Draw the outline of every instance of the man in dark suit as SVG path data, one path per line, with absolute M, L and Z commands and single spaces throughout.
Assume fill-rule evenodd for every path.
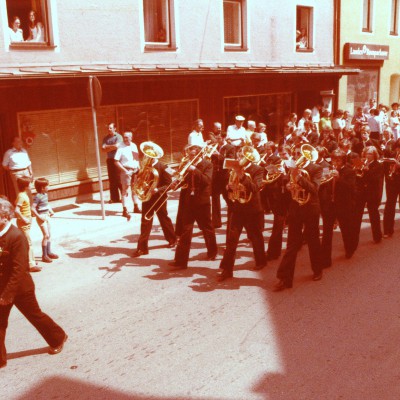
M 215 260 L 218 252 L 215 233 L 211 219 L 211 201 L 210 203 L 212 172 L 213 168 L 211 162 L 200 157 L 201 147 L 197 145 L 191 145 L 187 149 L 189 159 L 192 163 L 188 173 L 184 180 L 180 195 L 179 205 L 182 222 L 182 230 L 175 254 L 175 260 L 169 264 L 174 270 L 185 269 L 187 268 L 194 226 L 194 222 L 197 222 L 199 229 L 202 231 L 207 249 L 207 260 Z
M 378 154 L 382 154 L 382 152 L 379 141 L 370 138 L 370 128 L 367 126 L 361 128 L 361 139 L 358 143 L 354 143 L 352 150 L 357 153 L 361 156 L 362 152 L 369 146 L 373 146 L 377 149 L 378 153 Z
M 308 173 L 308 177 L 303 175 L 300 169 L 296 167 L 291 169 L 290 173 L 292 182 L 288 184 L 288 188 L 292 191 L 292 197 L 296 188 L 304 189 L 304 196 L 309 197 L 309 201 L 302 205 L 293 198 L 289 207 L 288 220 L 288 238 L 286 251 L 277 272 L 277 277 L 279 280 L 274 287 L 274 291 L 281 291 L 292 287 L 296 260 L 297 254 L 301 247 L 303 236 L 302 232 L 304 227 L 304 235 L 308 245 L 311 265 L 313 272 L 313 280 L 317 281 L 322 278 L 322 266 L 320 256 L 319 223 L 320 211 L 320 206 L 318 192 L 322 175 L 322 167 L 312 162 L 306 162 L 302 169 Z
M 176 242 L 176 238 L 173 225 L 167 210 L 167 194 L 166 190 L 170 185 L 172 181 L 172 176 L 168 173 L 166 165 L 155 158 L 151 166 L 156 174 L 158 174 L 158 180 L 157 187 L 153 189 L 151 198 L 147 201 L 142 202 L 141 232 L 138 241 L 137 248 L 132 257 L 139 257 L 148 254 L 148 242 L 152 227 L 154 214 L 156 214 L 158 218 L 169 248 L 173 248 Z M 140 177 L 140 172 L 139 174 L 138 180 Z
M 264 215 L 260 199 L 260 190 L 263 178 L 263 168 L 253 163 L 246 158 L 241 150 L 238 154 L 239 163 L 231 173 L 236 174 L 236 182 L 231 182 L 228 186 L 228 191 L 233 202 L 231 209 L 230 219 L 226 247 L 223 258 L 220 263 L 220 267 L 223 271 L 218 275 L 217 280 L 221 282 L 232 277 L 237 247 L 242 230 L 246 229 L 248 237 L 252 244 L 255 261 L 255 270 L 259 270 L 266 266 L 265 248 L 263 235 Z M 240 191 L 246 197 L 240 201 L 236 196 Z M 255 149 L 255 154 L 258 154 Z
M 383 169 L 382 165 L 378 160 L 379 157 L 377 149 L 373 146 L 369 146 L 364 150 L 363 155 L 365 158 L 365 164 L 361 173 L 357 174 L 356 187 L 355 216 L 357 237 L 359 237 L 365 205 L 367 206 L 374 243 L 380 243 L 382 238 L 382 233 L 381 229 L 379 208 L 382 196 L 383 178 Z
M 235 158 L 236 150 L 234 146 L 226 142 L 226 132 L 220 132 L 215 135 L 215 139 L 218 144 L 216 151 L 212 154 L 211 159 L 213 165 L 212 188 L 212 222 L 214 228 L 219 228 L 222 226 L 221 215 L 221 202 L 220 197 L 222 196 L 227 204 L 229 213 L 230 202 L 227 195 L 227 191 L 226 187 L 229 179 L 229 171 L 223 168 L 224 161 L 226 158 L 230 159 Z
M 354 216 L 355 210 L 355 197 L 356 175 L 354 170 L 347 162 L 347 156 L 342 150 L 337 150 L 332 153 L 332 163 L 335 169 L 333 172 L 333 207 L 335 218 L 337 219 L 341 232 L 344 245 L 346 258 L 351 258 L 356 249 L 358 241 L 358 233 L 355 227 L 355 220 Z M 331 253 L 324 256 L 331 258 Z M 329 248 L 332 249 L 332 244 Z
M 19 310 L 39 332 L 45 340 L 50 345 L 49 354 L 56 354 L 60 353 L 67 338 L 67 336 L 63 329 L 54 322 L 49 316 L 42 312 L 37 302 L 34 283 L 29 272 L 28 250 L 29 248 L 27 240 L 21 231 L 11 224 L 11 220 L 14 212 L 12 205 L 5 198 L 0 198 L 0 368 L 6 366 L 7 362 L 7 357 L 5 343 L 6 331 L 8 324 L 8 319 L 11 310 L 14 304 Z

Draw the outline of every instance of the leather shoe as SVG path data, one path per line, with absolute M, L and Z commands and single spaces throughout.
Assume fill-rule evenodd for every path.
M 29 272 L 39 272 L 43 269 L 42 268 L 37 266 L 34 266 L 29 268 Z
M 282 291 L 288 288 L 290 288 L 290 286 L 286 284 L 283 280 L 279 280 L 273 287 L 272 291 L 277 292 Z
M 138 214 L 142 213 L 142 211 L 140 207 L 136 204 L 134 206 L 133 213 L 138 213 Z
M 132 255 L 132 257 L 137 258 L 135 257 L 140 257 L 140 256 L 149 254 L 149 252 L 147 251 L 137 249 Z
M 176 246 L 176 241 L 174 242 L 170 242 L 167 246 L 167 248 L 175 248 Z
M 46 255 L 42 257 L 42 262 L 51 263 L 52 261 L 52 259 L 48 256 Z
M 168 263 L 168 265 L 173 268 L 171 268 L 171 271 L 176 271 L 180 270 L 187 269 L 187 266 L 182 265 L 177 263 L 178 262 L 173 261 L 171 262 Z
M 0 364 L 0 368 L 3 368 L 7 366 L 7 361 L 4 362 Z
M 314 273 L 314 274 L 312 278 L 313 281 L 318 281 L 322 279 L 322 271 L 318 273 Z
M 52 259 L 58 259 L 59 257 L 59 256 L 53 253 L 48 253 L 48 257 Z
M 216 259 L 218 255 L 218 253 L 215 254 L 210 256 L 208 256 L 207 255 L 206 260 L 211 261 L 217 260 Z
M 261 265 L 257 265 L 253 267 L 253 270 L 256 271 L 262 270 L 265 266 L 266 267 L 267 264 L 263 264 Z
M 383 238 L 391 238 L 393 234 L 385 234 L 384 233 Z
M 55 347 L 50 347 L 49 352 L 49 354 L 56 355 L 54 354 L 59 354 L 63 349 L 64 345 L 68 338 L 68 336 L 66 333 L 65 336 L 62 342 L 59 346 Z
M 217 276 L 217 280 L 218 282 L 222 282 L 228 279 L 233 278 L 233 273 L 229 272 L 225 270 L 218 275 Z

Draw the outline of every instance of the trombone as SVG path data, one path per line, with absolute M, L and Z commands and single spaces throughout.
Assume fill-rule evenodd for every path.
M 177 171 L 174 175 L 176 179 L 171 182 L 166 188 L 159 196 L 149 209 L 144 216 L 146 220 L 150 221 L 166 202 L 168 198 L 168 191 L 174 186 L 178 187 L 185 179 L 189 172 L 190 166 L 198 164 L 202 158 L 208 146 L 204 146 L 196 155 L 191 161 L 188 155 L 183 157 Z

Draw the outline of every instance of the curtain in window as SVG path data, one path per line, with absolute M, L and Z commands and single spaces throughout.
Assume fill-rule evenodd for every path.
M 225 44 L 241 45 L 241 3 L 237 1 L 224 1 L 224 40 Z
M 169 43 L 168 16 L 168 0 L 143 0 L 144 17 L 145 35 L 145 43 Z

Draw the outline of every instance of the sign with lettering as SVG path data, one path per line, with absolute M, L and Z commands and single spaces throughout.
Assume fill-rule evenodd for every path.
M 385 60 L 389 59 L 389 46 L 385 45 L 366 44 L 354 43 L 346 43 L 345 48 L 345 57 L 349 60 Z

